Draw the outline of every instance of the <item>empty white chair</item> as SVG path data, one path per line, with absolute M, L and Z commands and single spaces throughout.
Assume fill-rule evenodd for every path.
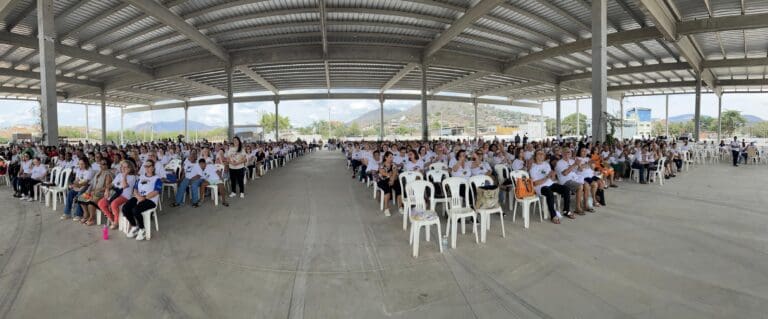
M 398 178 L 400 182 L 400 186 L 403 191 L 401 196 L 404 207 L 403 222 L 403 230 L 407 230 L 408 213 L 411 205 L 410 202 L 409 194 L 405 191 L 408 183 L 418 180 L 424 180 L 423 176 L 420 172 L 408 171 L 399 174 Z
M 666 160 L 666 157 L 662 157 L 659 161 L 656 167 L 656 168 L 651 175 L 653 179 L 658 180 L 660 185 L 663 186 L 665 164 Z
M 220 184 L 210 184 L 206 187 L 211 191 L 211 196 L 213 197 L 214 201 L 214 205 L 217 206 L 219 205 L 219 200 L 218 185 Z M 224 174 L 224 166 L 221 164 L 216 164 L 216 171 L 221 174 L 222 177 Z M 224 181 L 223 180 L 218 183 L 223 183 Z
M 498 181 L 500 194 L 506 193 L 506 195 L 499 196 L 502 201 L 507 200 L 510 211 L 512 209 L 513 195 L 510 191 L 511 188 L 508 186 L 504 186 L 504 184 L 510 177 L 509 172 L 509 168 L 504 164 L 498 164 L 494 166 L 494 171 L 496 175 Z
M 434 202 L 434 186 L 429 182 L 422 180 L 416 180 L 409 183 L 406 187 L 406 192 L 410 196 L 410 204 L 414 207 L 408 211 L 408 218 L 411 223 L 410 237 L 409 242 L 413 247 L 413 257 L 418 257 L 420 234 L 421 228 L 425 228 L 426 236 L 426 240 L 430 242 L 430 232 L 432 224 L 437 227 L 438 237 L 437 241 L 441 254 L 443 250 L 441 241 L 442 235 L 440 222 L 439 218 L 434 210 L 434 204 L 430 205 L 426 204 Z M 429 192 L 428 200 L 425 199 L 427 191 Z
M 438 185 L 435 187 L 439 187 L 441 191 L 442 189 L 441 184 L 444 179 L 448 178 L 448 174 L 447 171 L 438 169 L 434 170 L 427 171 L 426 176 L 427 181 Z M 443 211 L 445 214 L 447 210 L 446 207 L 448 200 L 443 192 L 443 196 L 438 196 L 435 193 L 435 201 L 434 206 L 436 207 L 437 204 L 443 204 Z
M 533 203 L 535 209 L 538 204 L 540 219 L 543 223 L 543 210 L 541 201 L 541 197 L 535 195 L 524 198 L 518 198 L 515 194 L 515 204 L 512 213 L 512 220 L 514 224 L 518 205 L 522 207 L 521 215 L 524 221 L 524 228 L 529 228 L 530 212 L 530 208 Z M 513 171 L 509 173 L 514 182 L 518 178 L 530 178 L 527 172 L 523 171 Z M 514 185 L 512 190 L 510 190 L 513 194 L 515 193 L 514 188 L 518 185 Z
M 52 209 L 55 211 L 57 207 L 58 196 L 61 195 L 62 199 L 62 203 L 64 202 L 70 181 L 70 176 L 72 172 L 72 168 L 66 168 L 62 170 L 62 171 L 58 186 L 49 187 L 46 193 L 46 207 L 49 205 L 51 198 L 53 202 L 52 205 Z
M 473 176 L 469 178 L 469 182 L 471 190 L 470 192 L 475 204 L 475 210 L 481 217 L 480 241 L 485 243 L 487 230 L 490 230 L 490 222 L 492 214 L 498 214 L 500 218 L 502 233 L 502 237 L 505 237 L 505 232 L 503 218 L 503 212 L 500 205 L 498 205 L 494 208 L 486 209 L 482 209 L 477 207 L 478 200 L 477 193 L 478 188 L 485 185 L 493 185 L 493 181 L 489 176 L 483 175 L 479 175 L 477 176 Z
M 175 198 L 175 194 L 177 193 L 178 189 L 178 184 L 175 182 L 163 182 L 162 187 L 163 192 L 167 188 L 173 190 L 173 193 L 168 192 L 169 196 L 173 196 L 170 198 Z M 166 170 L 172 171 L 176 176 L 178 180 L 179 177 L 180 179 L 181 167 L 182 166 L 176 165 L 171 165 L 174 163 L 168 163 L 170 164 L 166 165 Z M 163 179 L 166 176 L 162 176 Z
M 451 248 L 456 248 L 457 226 L 458 222 L 461 220 L 462 234 L 465 234 L 465 220 L 469 217 L 473 218 L 472 230 L 475 238 L 476 243 L 478 243 L 477 226 L 477 214 L 469 205 L 469 186 L 466 179 L 458 177 L 452 177 L 444 180 L 442 183 L 443 192 L 446 196 L 447 201 L 447 210 L 448 220 L 446 226 L 446 236 L 450 236 Z M 464 189 L 463 195 L 460 191 L 463 185 Z

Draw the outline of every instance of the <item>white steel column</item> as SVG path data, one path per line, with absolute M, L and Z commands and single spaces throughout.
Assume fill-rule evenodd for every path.
M 576 102 L 576 134 L 574 134 L 580 138 L 582 137 L 582 136 L 580 132 L 580 101 L 577 97 Z
M 39 49 L 39 60 L 41 96 L 40 102 L 41 106 L 42 127 L 43 135 L 43 142 L 51 146 L 58 145 L 58 124 L 57 107 L 55 47 L 56 38 L 56 33 L 54 19 L 54 13 L 53 0 L 37 0 L 37 13 Z
M 188 111 L 189 105 L 188 101 L 185 101 L 184 108 L 184 140 L 188 142 L 190 141 L 189 137 L 188 124 Z
M 722 111 L 722 97 L 723 93 L 722 93 L 718 95 L 718 136 L 717 134 L 718 143 L 721 139 L 722 131 L 722 123 L 721 119 Z
M 421 68 L 421 78 L 422 82 L 421 93 L 421 98 L 422 132 L 422 141 L 428 141 L 429 137 L 428 115 L 427 90 L 427 65 L 422 63 Z
M 384 102 L 385 102 L 383 93 L 382 95 L 381 93 L 379 100 L 380 104 L 380 141 L 384 141 L 384 135 L 385 137 L 384 128 Z
M 86 129 L 85 130 L 85 135 L 86 141 L 88 141 L 90 136 L 89 133 L 90 129 L 89 122 L 89 106 L 86 104 L 84 104 L 85 112 L 85 125 Z
M 669 94 L 665 95 L 665 135 L 668 139 L 669 136 Z
M 561 88 L 560 83 L 556 83 L 555 85 L 556 103 L 556 136 L 558 139 L 561 135 L 561 119 L 562 121 L 561 114 Z
M 478 123 L 478 104 L 477 99 L 473 99 L 474 115 L 474 135 L 476 140 L 477 140 L 479 136 Z
M 694 141 L 699 141 L 700 127 L 701 103 L 701 88 L 702 82 L 701 73 L 697 71 L 696 76 L 696 86 L 695 103 L 694 126 Z
M 592 135 L 594 141 L 605 141 L 606 135 L 606 122 L 603 120 L 604 114 L 607 110 L 607 0 L 593 0 L 592 3 L 592 106 Z
M 279 109 L 278 107 L 280 102 L 279 97 L 280 96 L 275 96 L 274 102 L 275 108 L 275 121 L 274 125 L 275 133 L 275 142 L 279 141 L 279 115 L 278 111 Z M 329 120 L 329 128 L 330 126 L 330 118 Z M 329 137 L 330 135 L 330 130 L 329 132 Z
M 101 94 L 101 128 L 102 126 L 101 137 L 102 145 L 103 145 L 107 144 L 107 140 L 106 113 L 106 90 L 102 87 Z
M 546 135 L 545 128 L 545 124 L 543 112 L 543 104 L 539 107 L 540 113 L 540 127 L 541 139 L 542 141 L 545 139 Z
M 620 137 L 623 142 L 624 136 L 624 116 L 625 118 L 624 111 L 624 96 L 622 95 L 620 99 Z
M 233 69 L 230 65 L 226 68 L 227 78 L 227 97 L 228 109 L 227 109 L 228 119 L 227 134 L 229 142 L 234 138 L 234 114 L 233 91 L 232 85 Z
M 120 131 L 119 135 L 120 139 L 120 145 L 124 145 L 125 144 L 124 139 L 124 107 L 120 107 Z

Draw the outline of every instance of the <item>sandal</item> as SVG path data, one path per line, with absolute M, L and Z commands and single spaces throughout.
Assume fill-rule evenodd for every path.
M 93 220 L 89 220 L 85 223 L 83 223 L 87 226 L 91 226 L 95 224 L 95 221 Z
M 560 224 L 560 218 L 558 217 L 552 217 L 551 219 L 552 223 L 556 224 Z
M 584 210 L 591 213 L 595 212 L 594 211 L 594 209 L 592 208 L 588 208 Z
M 575 211 L 576 214 L 584 216 L 585 215 L 587 214 L 583 211 Z
M 575 217 L 573 213 L 571 212 L 566 212 L 564 215 L 570 219 L 575 219 Z
M 229 207 L 229 204 L 227 203 L 222 203 L 223 206 L 228 207 Z
M 119 226 L 115 223 L 113 223 L 109 228 L 112 230 L 116 230 L 118 227 Z

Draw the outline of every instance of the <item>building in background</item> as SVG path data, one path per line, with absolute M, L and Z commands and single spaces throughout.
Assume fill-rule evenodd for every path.
M 625 128 L 624 133 L 624 137 L 631 137 L 650 136 L 652 132 L 652 112 L 650 108 L 645 108 L 638 107 L 629 109 L 625 114 L 624 125 Z

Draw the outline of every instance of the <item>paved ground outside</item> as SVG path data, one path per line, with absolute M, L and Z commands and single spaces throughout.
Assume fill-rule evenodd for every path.
M 589 215 L 555 225 L 533 221 L 528 230 L 506 218 L 507 238 L 502 238 L 495 219 L 486 244 L 477 245 L 470 234 L 459 236 L 457 249 L 438 253 L 436 242 L 422 242 L 420 258 L 412 258 L 407 233 L 401 229 L 401 216 L 383 217 L 369 190 L 350 178 L 340 153 L 321 152 L 302 158 L 247 185 L 247 199 L 233 199 L 231 208 L 213 208 L 211 201 L 198 208 L 165 209 L 159 217 L 161 230 L 148 242 L 135 242 L 114 231 L 110 240 L 101 240 L 101 229 L 59 220 L 60 211 L 11 199 L 7 186 L 0 189 L 0 318 L 494 318 L 765 318 L 768 312 L 768 166 L 733 168 L 724 164 L 697 166 L 662 187 L 625 183 L 607 193 L 609 206 Z

